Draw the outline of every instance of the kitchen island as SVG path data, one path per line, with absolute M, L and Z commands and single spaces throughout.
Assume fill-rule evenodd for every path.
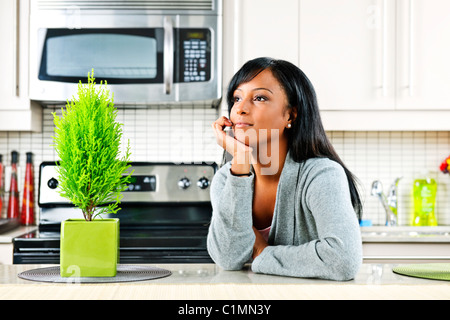
M 49 265 L 0 265 L 0 300 L 17 299 L 78 299 L 85 300 L 108 299 L 138 299 L 159 300 L 163 299 L 178 300 L 231 300 L 242 299 L 249 300 L 338 299 L 450 299 L 450 285 L 449 281 L 430 280 L 399 275 L 392 272 L 393 265 L 385 264 L 363 264 L 354 280 L 341 282 L 313 279 L 307 279 L 256 274 L 247 267 L 240 271 L 225 271 L 214 264 L 158 264 L 153 266 L 170 270 L 173 274 L 168 277 L 145 281 L 116 283 L 84 284 L 77 283 L 68 277 L 70 283 L 56 283 L 29 281 L 19 278 L 16 274 L 31 269 L 49 267 Z

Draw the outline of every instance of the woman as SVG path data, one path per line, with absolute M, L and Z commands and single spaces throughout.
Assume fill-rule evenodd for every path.
M 301 70 L 289 62 L 267 58 L 259 58 L 248 62 L 235 74 L 229 85 L 227 96 L 230 118 L 222 117 L 212 124 L 218 142 L 233 158 L 216 173 L 211 186 L 211 199 L 213 211 L 207 242 L 209 254 L 218 265 L 227 270 L 237 270 L 253 259 L 252 268 L 253 272 L 300 277 L 309 277 L 339 280 L 348 280 L 353 278 L 359 269 L 362 261 L 362 247 L 358 221 L 361 210 L 361 203 L 352 174 L 348 171 L 334 150 L 326 136 L 321 120 L 313 86 Z M 225 132 L 226 127 L 232 127 L 234 138 Z

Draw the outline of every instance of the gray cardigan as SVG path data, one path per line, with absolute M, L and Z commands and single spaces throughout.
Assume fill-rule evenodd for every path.
M 355 212 L 351 204 L 348 182 L 342 166 L 331 160 L 324 158 L 315 158 L 299 163 L 295 162 L 288 153 L 279 181 L 273 218 L 267 247 L 252 262 L 252 272 L 298 277 L 319 278 L 337 280 L 348 280 L 354 278 L 362 263 L 362 246 L 359 225 Z M 252 209 L 254 173 L 249 177 L 241 177 L 233 176 L 230 171 L 231 163 L 227 162 L 214 176 L 211 187 L 211 199 L 213 212 L 207 240 L 208 252 L 216 264 L 227 270 L 238 270 L 251 260 L 255 236 L 252 227 Z

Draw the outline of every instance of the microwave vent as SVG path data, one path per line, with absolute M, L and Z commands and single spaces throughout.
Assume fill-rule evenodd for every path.
M 124 0 L 120 1 L 108 0 L 82 1 L 84 0 L 40 0 L 38 3 L 39 10 L 72 10 L 76 9 L 83 10 L 140 10 L 163 11 L 169 10 L 176 11 L 194 10 L 195 11 L 212 11 L 217 9 L 214 5 L 215 0 L 153 0 Z

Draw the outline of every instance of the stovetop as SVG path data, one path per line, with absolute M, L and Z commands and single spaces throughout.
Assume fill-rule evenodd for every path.
M 208 231 L 206 227 L 196 228 L 176 229 L 172 228 L 164 229 L 138 229 L 120 230 L 120 246 L 119 250 L 121 263 L 210 263 L 212 261 L 207 252 L 206 243 L 206 239 Z M 14 264 L 33 263 L 49 263 L 59 264 L 60 233 L 55 231 L 42 231 L 36 230 L 14 239 Z
M 209 196 L 209 187 L 217 168 L 216 164 L 133 163 L 131 170 L 134 170 L 132 182 L 123 194 L 121 209 L 117 215 L 103 216 L 103 218 L 120 218 L 120 263 L 208 263 L 213 262 L 207 253 L 206 242 L 209 223 L 212 213 L 212 209 Z M 39 203 L 39 229 L 14 239 L 14 252 L 13 263 L 59 263 L 60 223 L 66 219 L 82 217 L 81 212 L 59 195 L 55 162 L 43 162 L 40 167 L 38 205 Z

